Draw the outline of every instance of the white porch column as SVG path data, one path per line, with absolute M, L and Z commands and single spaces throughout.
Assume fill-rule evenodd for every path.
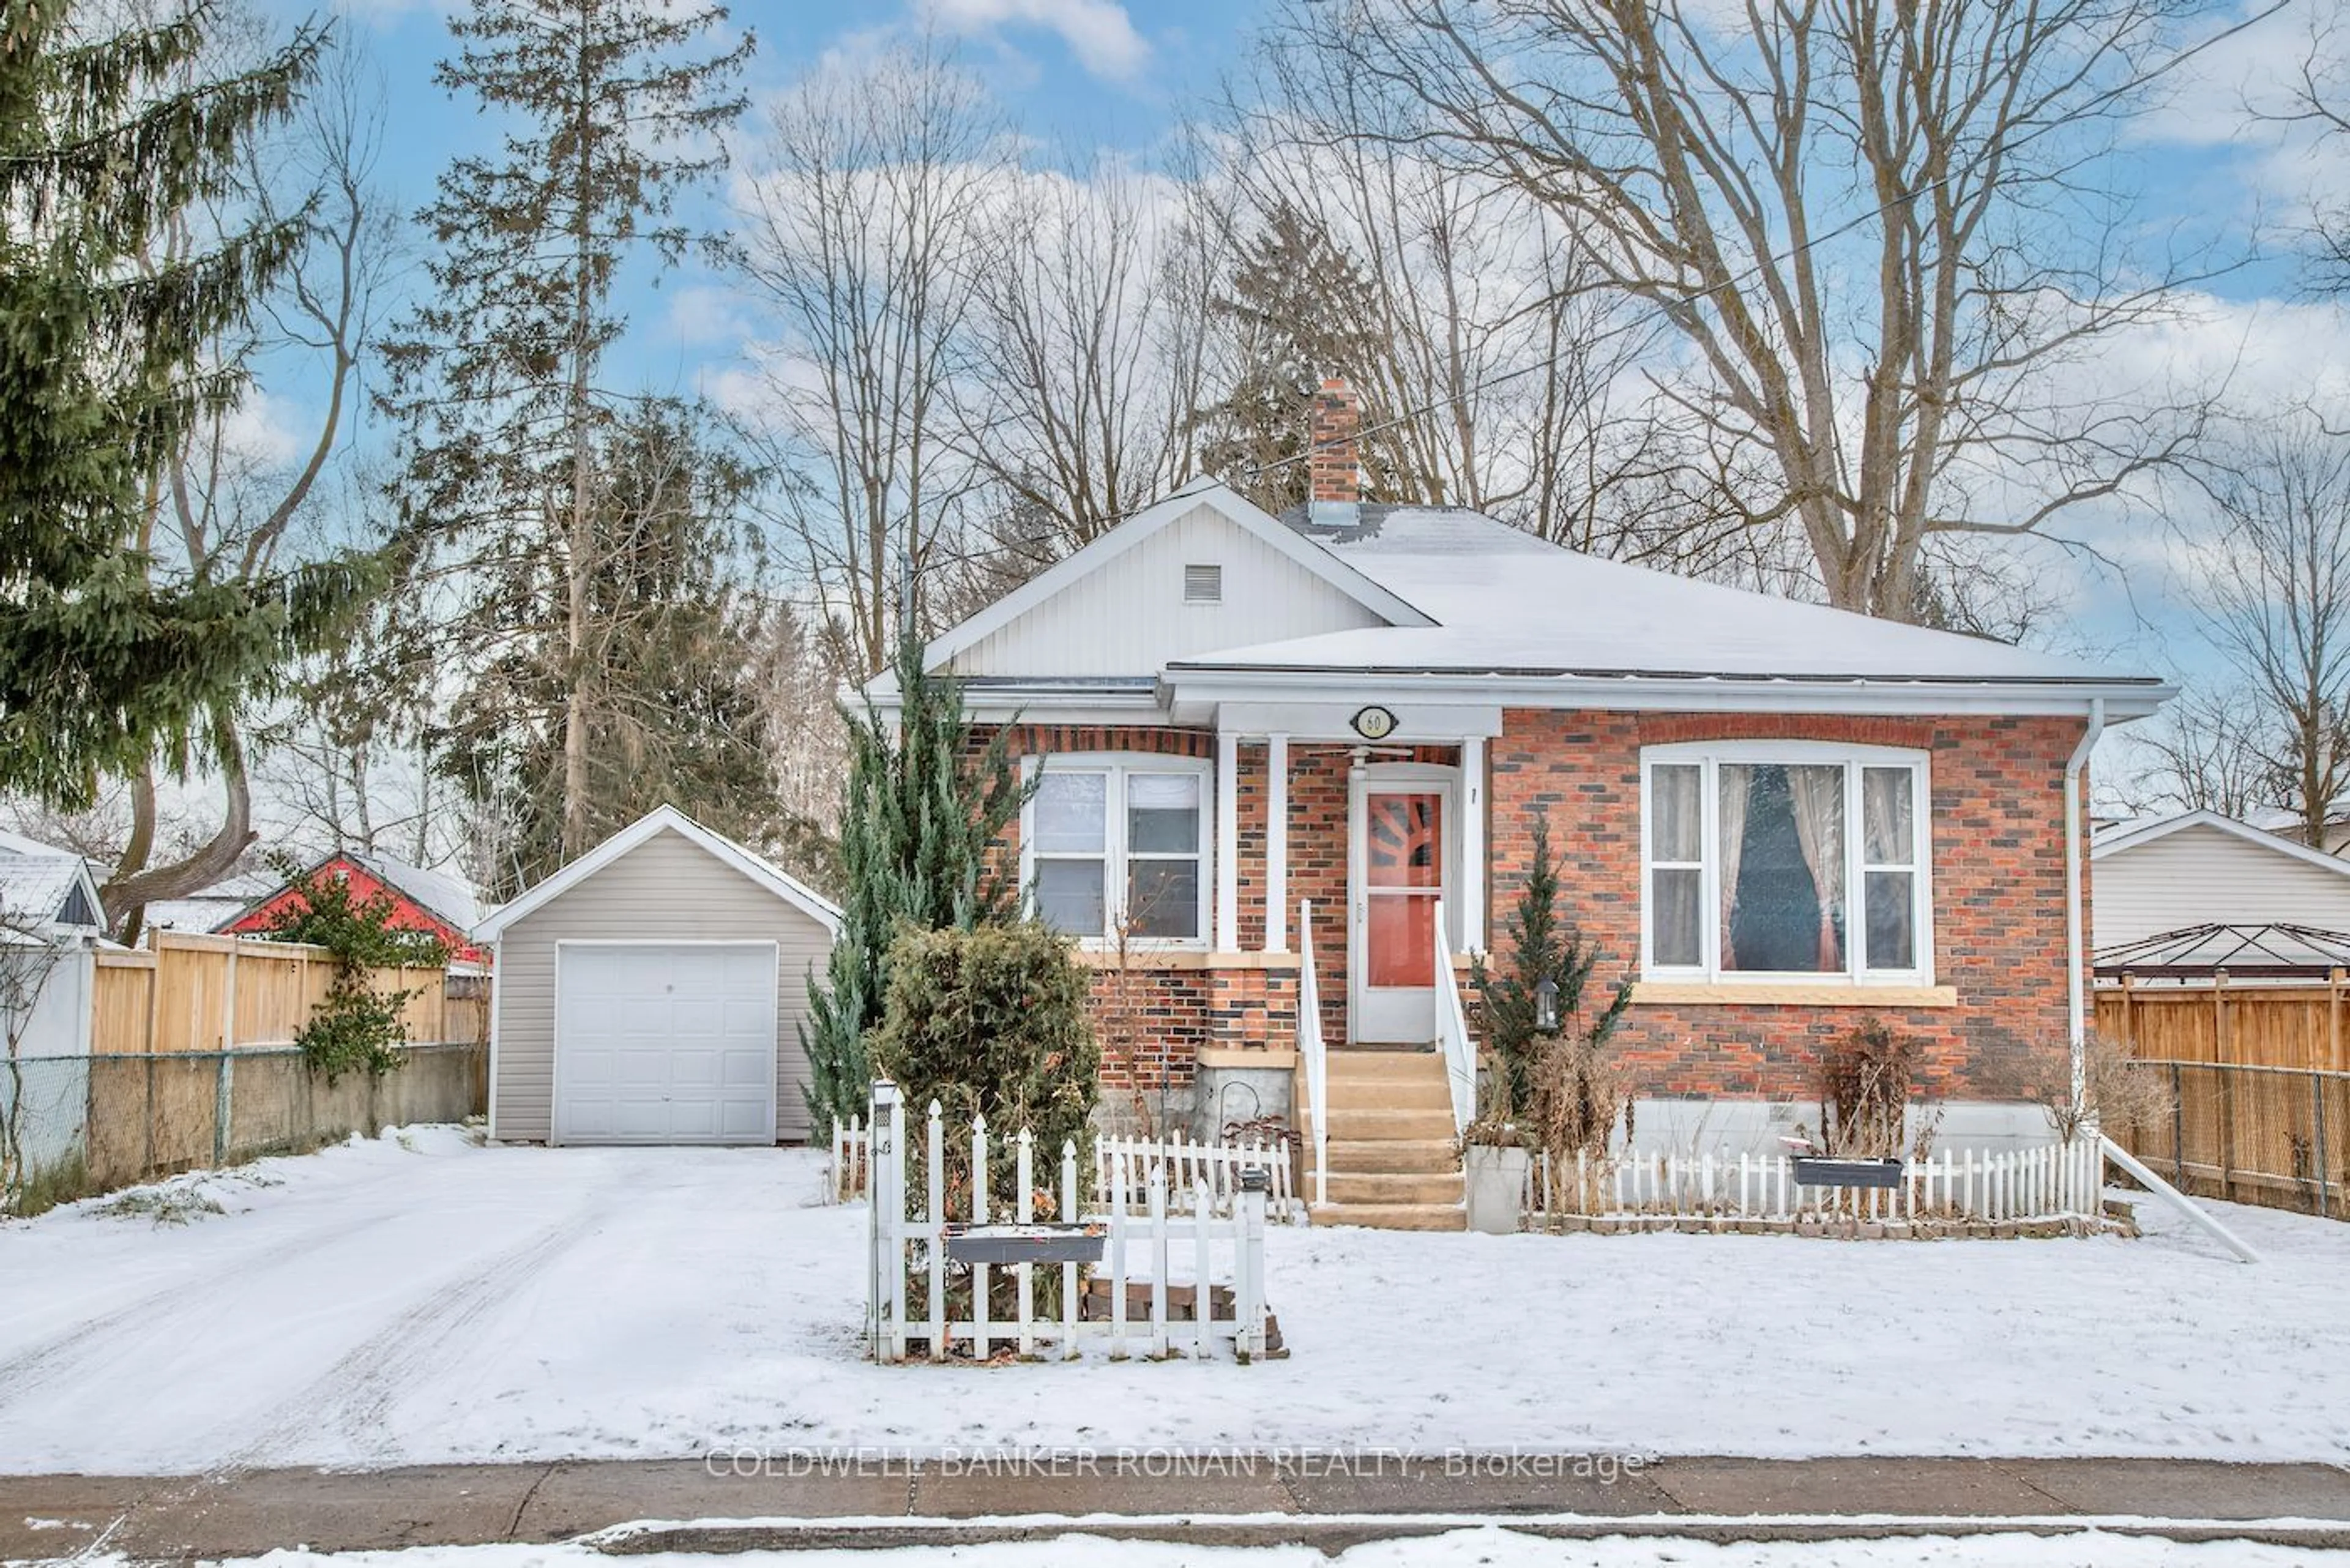
M 1232 731 L 1220 731 L 1218 737 L 1215 816 L 1217 830 L 1213 948 L 1220 952 L 1235 950 L 1238 940 L 1238 890 L 1237 771 L 1239 735 Z
M 1484 912 L 1487 873 L 1485 834 L 1486 743 L 1482 736 L 1463 739 L 1461 749 L 1462 815 L 1460 839 L 1462 864 L 1461 869 L 1461 949 L 1466 953 L 1484 950 Z
M 1283 954 L 1289 950 L 1287 925 L 1287 801 L 1288 735 L 1283 732 L 1267 736 L 1267 757 L 1266 906 L 1264 951 Z

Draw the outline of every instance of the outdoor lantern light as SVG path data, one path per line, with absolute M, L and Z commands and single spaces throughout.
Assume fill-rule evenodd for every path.
M 1535 987 L 1535 1025 L 1539 1031 L 1546 1033 L 1555 1032 L 1559 1025 L 1558 1001 L 1558 987 L 1555 980 L 1544 976 Z

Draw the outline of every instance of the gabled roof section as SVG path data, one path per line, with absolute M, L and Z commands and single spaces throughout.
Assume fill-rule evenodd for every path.
M 482 917 L 481 900 L 474 888 L 468 882 L 452 875 L 417 867 L 377 852 L 344 851 L 342 857 L 361 867 L 460 930 L 469 930 Z
M 1391 585 L 1373 579 L 1351 563 L 1315 545 L 1220 483 L 1187 485 L 1148 507 L 939 637 L 925 650 L 925 669 L 940 670 L 986 638 L 1075 586 L 1180 519 L 1205 507 L 1294 562 L 1390 626 L 1433 627 L 1438 622 Z M 889 690 L 886 671 L 876 689 Z
M 472 933 L 479 940 L 494 940 L 507 928 L 588 878 L 661 833 L 675 833 L 836 932 L 839 925 L 839 908 L 751 850 L 702 826 L 673 806 L 664 805 L 481 920 Z
M 95 933 L 102 928 L 103 919 L 99 891 L 84 857 L 75 851 L 11 833 L 0 836 L 0 919 L 21 931 L 47 936 L 60 932 Z
M 2092 840 L 2092 861 L 2166 838 L 2183 830 L 2199 827 L 2216 830 L 2254 846 L 2349 878 L 2350 862 L 2211 810 L 2196 810 L 2168 816 L 2119 822 Z

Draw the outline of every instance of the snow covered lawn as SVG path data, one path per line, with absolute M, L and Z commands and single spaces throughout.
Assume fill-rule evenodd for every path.
M 169 1185 L 212 1197 L 224 1211 L 168 1225 L 92 1204 L 0 1228 L 0 1469 L 184 1473 L 227 1466 L 667 1455 L 837 1447 L 929 1452 L 1009 1447 L 1507 1449 L 1746 1454 L 2174 1455 L 2340 1461 L 2350 1450 L 2350 1226 L 2246 1208 L 2228 1218 L 2269 1260 L 2245 1267 L 2150 1206 L 2146 1241 L 1838 1243 L 1785 1238 L 1492 1238 L 1277 1229 L 1267 1249 L 1271 1295 L 1293 1354 L 1284 1363 L 878 1367 L 858 1361 L 863 1209 L 818 1207 L 820 1157 L 804 1151 L 480 1148 L 439 1127 Z

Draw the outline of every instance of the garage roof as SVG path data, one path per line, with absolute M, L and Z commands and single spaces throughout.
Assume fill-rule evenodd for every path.
M 582 883 L 661 832 L 674 832 L 837 932 L 840 919 L 840 909 L 755 853 L 702 826 L 674 807 L 665 804 L 510 902 L 495 909 L 473 928 L 473 935 L 479 940 L 494 940 L 509 926 Z

